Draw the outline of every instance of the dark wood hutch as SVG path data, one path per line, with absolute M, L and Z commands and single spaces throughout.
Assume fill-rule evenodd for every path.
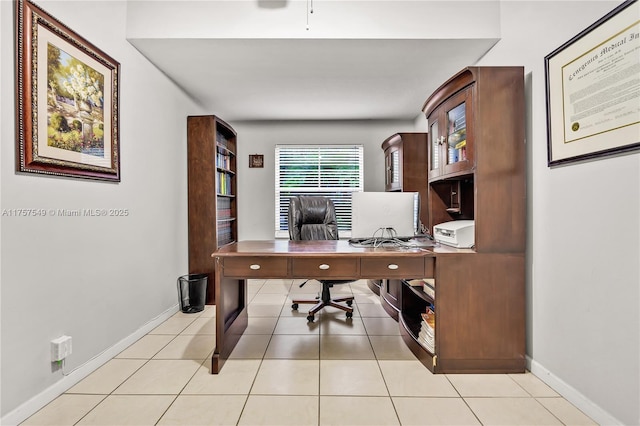
M 404 282 L 400 296 L 400 327 L 404 340 L 417 357 L 432 371 L 445 373 L 498 372 L 523 372 L 525 367 L 525 249 L 526 223 L 524 73 L 523 67 L 468 67 L 449 79 L 426 100 L 423 109 L 428 122 L 428 180 L 424 181 L 427 191 L 428 231 L 433 234 L 433 225 L 462 219 L 473 220 L 475 224 L 475 246 L 469 249 L 450 249 L 434 250 L 436 259 L 433 277 L 435 292 L 434 297 Z M 421 315 L 430 306 L 435 313 L 435 347 L 431 351 L 420 343 Z

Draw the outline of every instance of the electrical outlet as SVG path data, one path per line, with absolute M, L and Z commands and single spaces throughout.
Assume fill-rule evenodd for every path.
M 51 341 L 51 352 L 52 362 L 61 361 L 72 353 L 72 337 L 64 335 L 60 337 Z

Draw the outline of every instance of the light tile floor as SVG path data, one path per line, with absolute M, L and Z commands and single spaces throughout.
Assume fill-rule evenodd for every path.
M 320 285 L 312 280 L 302 288 L 290 280 L 250 280 L 249 285 L 248 327 L 219 375 L 208 374 L 215 337 L 215 306 L 208 306 L 202 313 L 186 314 L 179 312 L 25 421 L 21 425 L 296 425 L 591 425 L 595 423 L 532 374 L 434 375 L 421 364 L 402 342 L 397 323 L 387 315 L 364 281 L 333 287 L 332 294 L 351 293 L 355 296 L 354 317 L 348 321 L 341 310 L 327 309 L 318 314 L 314 323 L 306 323 L 306 313 L 311 305 L 300 305 L 299 313 L 291 310 L 291 297 L 314 298 Z

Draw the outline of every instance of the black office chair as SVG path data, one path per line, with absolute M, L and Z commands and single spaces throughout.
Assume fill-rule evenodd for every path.
M 338 230 L 336 221 L 334 204 L 329 198 L 316 196 L 295 196 L 291 198 L 288 213 L 288 227 L 291 240 L 338 240 Z M 292 309 L 297 310 L 299 304 L 315 304 L 308 312 L 307 320 L 313 323 L 315 314 L 326 306 L 331 306 L 345 311 L 347 318 L 353 317 L 353 296 L 331 299 L 330 288 L 335 285 L 349 283 L 354 280 L 318 280 L 322 285 L 321 297 L 314 300 L 293 300 Z M 299 287 L 304 286 L 309 280 L 302 282 Z M 345 301 L 347 306 L 340 304 Z

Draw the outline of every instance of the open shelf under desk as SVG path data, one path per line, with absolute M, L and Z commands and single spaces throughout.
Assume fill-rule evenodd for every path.
M 419 343 L 417 336 L 421 326 L 420 321 L 415 319 L 412 315 L 407 315 L 401 312 L 399 315 L 399 326 L 401 335 L 406 345 L 419 360 L 424 365 L 433 373 L 438 372 L 437 367 L 437 355 L 432 353 Z

